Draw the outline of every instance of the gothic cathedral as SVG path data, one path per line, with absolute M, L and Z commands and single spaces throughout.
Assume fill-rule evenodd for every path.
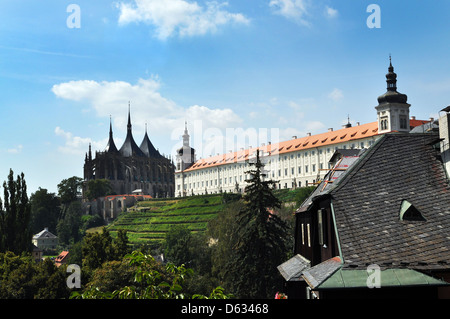
M 95 158 L 92 157 L 91 145 L 89 151 L 86 155 L 84 167 L 84 173 L 85 191 L 89 181 L 95 179 L 105 179 L 109 180 L 113 193 L 119 195 L 139 193 L 137 194 L 149 195 L 155 198 L 168 197 L 174 197 L 174 165 L 171 160 L 161 155 L 155 148 L 151 142 L 146 131 L 142 142 L 139 147 L 133 138 L 130 112 L 129 110 L 128 115 L 127 135 L 125 141 L 120 149 L 117 149 L 113 139 L 112 126 L 110 122 L 109 140 L 104 152 L 95 151 Z

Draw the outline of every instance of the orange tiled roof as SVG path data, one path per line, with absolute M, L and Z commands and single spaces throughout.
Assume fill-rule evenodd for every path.
M 55 264 L 58 266 L 62 264 L 64 260 L 67 256 L 69 253 L 69 251 L 62 251 L 55 259 Z
M 199 169 L 212 167 L 232 163 L 236 163 L 248 160 L 251 155 L 255 153 L 257 149 L 263 152 L 272 155 L 279 155 L 292 152 L 326 146 L 374 136 L 378 135 L 378 121 L 350 127 L 295 139 L 258 147 L 209 157 L 198 160 L 184 172 L 193 171 Z M 413 127 L 423 124 L 428 121 L 414 120 L 410 120 L 410 125 Z

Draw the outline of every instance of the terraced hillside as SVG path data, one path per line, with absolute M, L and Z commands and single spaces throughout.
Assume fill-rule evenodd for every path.
M 121 214 L 108 228 L 112 236 L 120 229 L 127 230 L 129 241 L 133 244 L 145 243 L 154 244 L 161 242 L 164 238 L 171 225 L 179 224 L 187 226 L 190 230 L 195 232 L 206 230 L 208 221 L 216 217 L 223 207 L 222 199 L 222 195 L 205 195 L 203 196 L 196 196 L 178 199 L 156 199 L 148 201 L 139 202 L 136 206 Z
M 206 230 L 208 222 L 217 216 L 217 215 L 224 207 L 222 195 L 202 195 L 182 198 L 160 199 L 139 202 L 136 206 L 121 214 L 108 228 L 112 236 L 115 236 L 119 229 L 127 230 L 128 237 L 131 244 L 138 244 L 142 243 L 157 244 L 163 241 L 171 225 L 181 224 L 187 226 L 192 232 L 204 231 Z M 309 188 L 289 189 L 276 190 L 274 193 L 284 204 L 298 205 L 298 201 L 302 202 L 305 197 L 315 188 L 310 186 Z

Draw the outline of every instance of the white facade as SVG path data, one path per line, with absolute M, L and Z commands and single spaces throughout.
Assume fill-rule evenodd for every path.
M 390 132 L 409 132 L 411 128 L 423 124 L 428 121 L 418 121 L 413 117 L 410 121 L 409 110 L 410 106 L 407 102 L 407 96 L 397 91 L 397 76 L 390 61 L 386 76 L 387 90 L 384 94 L 378 97 L 378 104 L 375 108 L 377 112 L 377 121 L 361 125 L 352 126 L 348 124 L 341 129 L 336 131 L 330 129 L 325 133 L 299 138 L 246 150 L 213 156 L 195 161 L 195 151 L 189 147 L 189 136 L 186 128 L 183 137 L 183 149 L 180 149 L 177 159 L 178 163 L 175 173 L 175 196 L 185 196 L 210 193 L 231 192 L 244 192 L 246 185 L 245 180 L 250 177 L 244 173 L 252 168 L 249 163 L 255 155 L 257 149 L 263 154 L 262 158 L 268 178 L 277 182 L 277 189 L 285 188 L 302 187 L 316 184 L 326 173 L 329 168 L 329 161 L 336 149 L 359 149 L 371 147 L 382 134 Z M 182 156 L 187 156 L 188 160 L 192 160 L 194 164 L 183 165 Z
M 310 186 L 319 181 L 326 173 L 329 168 L 329 161 L 336 149 L 360 149 L 369 147 L 381 136 L 377 132 L 377 121 L 365 125 L 350 127 L 339 130 L 292 140 L 260 147 L 260 157 L 264 164 L 267 178 L 277 182 L 276 189 Z M 226 192 L 243 192 L 247 184 L 246 180 L 250 177 L 246 172 L 253 168 L 248 163 L 255 159 L 257 148 L 215 156 L 196 161 L 194 165 L 184 170 L 175 170 L 175 197 Z M 364 131 L 366 136 L 361 136 Z M 296 151 L 296 145 L 300 145 Z

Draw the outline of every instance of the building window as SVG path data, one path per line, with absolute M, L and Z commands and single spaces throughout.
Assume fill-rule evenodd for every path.
M 301 235 L 302 245 L 305 245 L 305 234 L 304 223 L 302 223 L 301 226 Z
M 385 117 L 381 119 L 381 124 L 380 122 L 381 130 L 387 130 L 388 128 L 388 122 L 387 117 Z
M 399 121 L 400 119 L 400 128 L 403 129 L 407 129 L 407 120 L 406 116 L 400 116 Z
M 426 220 L 420 211 L 413 205 L 408 201 L 407 200 L 403 200 L 401 204 L 400 210 L 400 214 L 399 219 L 405 221 L 426 221 Z
M 311 242 L 310 229 L 310 225 L 308 222 L 307 227 L 307 237 L 308 247 L 311 247 Z
M 326 216 L 326 210 L 324 209 L 319 209 L 317 212 L 318 230 L 319 244 L 325 248 L 326 248 L 327 238 L 326 225 L 327 227 Z

